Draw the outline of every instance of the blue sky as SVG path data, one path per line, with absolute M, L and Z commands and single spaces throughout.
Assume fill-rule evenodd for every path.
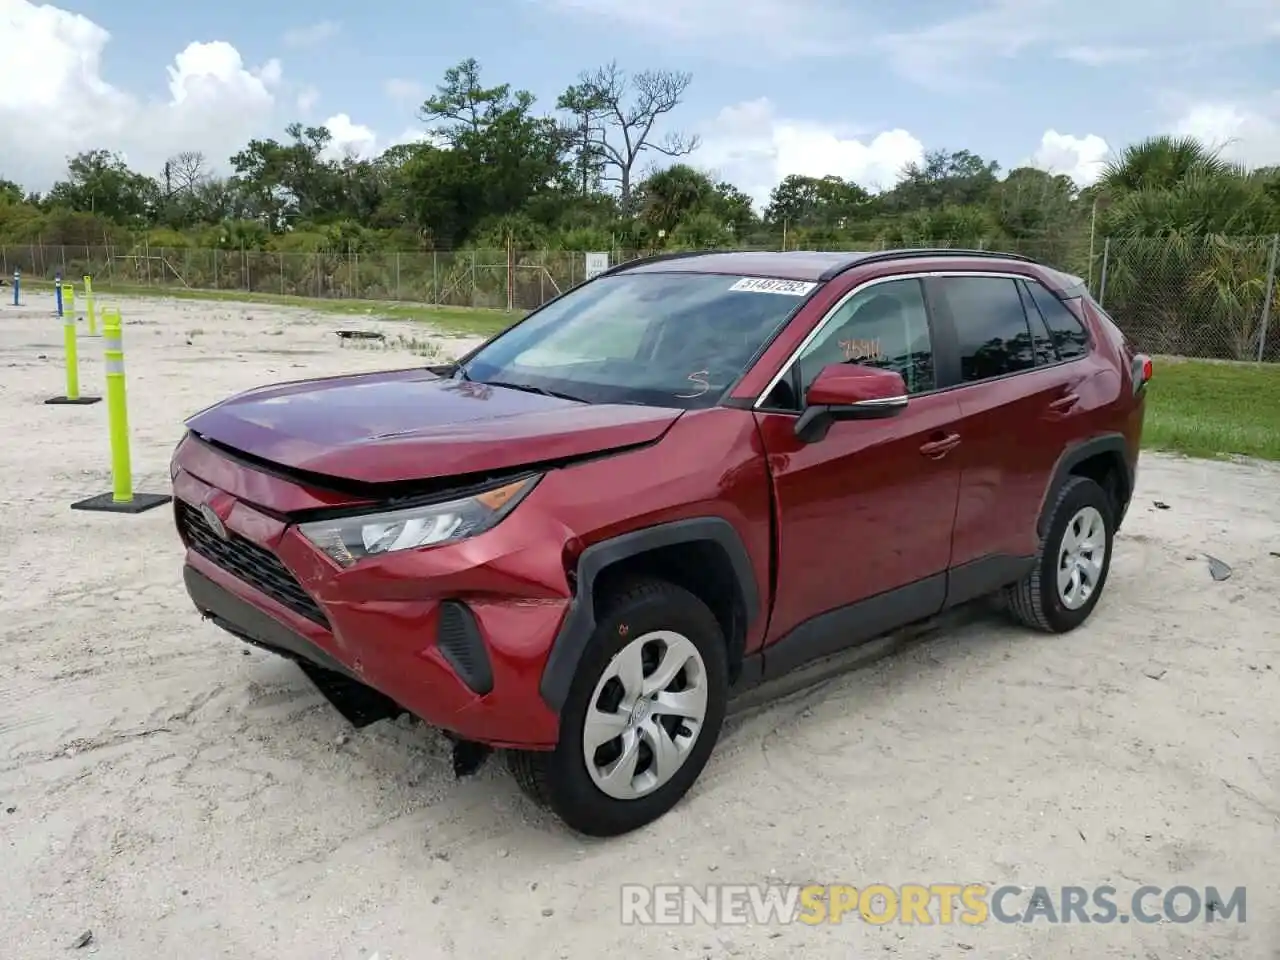
M 1085 179 L 1101 151 L 1158 131 L 1192 132 L 1222 142 L 1251 162 L 1280 162 L 1280 0 L 1128 0 L 1127 5 L 1088 0 L 907 0 L 895 5 L 851 0 L 549 0 L 491 0 L 479 5 L 378 0 L 375 16 L 332 0 L 273 4 L 236 0 L 187 7 L 157 0 L 56 0 L 57 9 L 84 17 L 109 35 L 93 68 L 111 93 L 89 92 L 144 126 L 174 126 L 152 111 L 172 98 L 166 68 L 189 43 L 223 41 L 239 52 L 247 76 L 278 60 L 278 75 L 267 69 L 270 104 L 237 111 L 235 83 L 205 90 L 203 122 L 183 126 L 216 161 L 232 133 L 269 133 L 292 118 L 318 122 L 340 115 L 376 134 L 381 147 L 417 127 L 413 107 L 449 66 L 470 55 L 480 60 L 487 80 L 529 88 L 547 108 L 580 70 L 615 59 L 625 67 L 691 70 L 695 81 L 673 124 L 701 134 L 707 147 L 694 158 L 759 190 L 797 167 L 839 167 L 828 172 L 881 183 L 916 146 L 971 149 L 1008 167 L 1033 160 Z M 130 154 L 155 160 L 164 136 L 91 117 L 85 126 L 118 137 Z M 0 0 L 0 25 L 11 10 L 19 33 L 39 30 L 29 0 Z M 0 148 L 0 177 L 6 165 L 31 170 L 49 158 L 11 159 L 14 145 Z M 17 81 L 0 66 L 0 88 Z M 876 142 L 886 130 L 902 136 Z

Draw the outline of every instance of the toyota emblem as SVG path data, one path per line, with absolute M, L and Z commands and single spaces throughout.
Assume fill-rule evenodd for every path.
M 228 538 L 228 532 L 224 524 L 212 507 L 207 503 L 202 503 L 199 508 L 199 513 L 215 535 L 222 539 Z

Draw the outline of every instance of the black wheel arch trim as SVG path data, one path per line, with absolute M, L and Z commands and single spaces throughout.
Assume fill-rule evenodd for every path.
M 1056 463 L 1048 486 L 1045 493 L 1037 523 L 1037 532 L 1040 537 L 1045 536 L 1050 518 L 1047 514 L 1056 501 L 1058 493 L 1071 475 L 1074 468 L 1085 461 L 1100 454 L 1117 454 L 1123 471 L 1127 494 L 1126 503 L 1121 506 L 1121 515 L 1114 518 L 1118 527 L 1128 502 L 1132 499 L 1134 484 L 1134 471 L 1130 464 L 1128 444 L 1122 433 L 1107 433 L 1090 438 L 1067 448 Z
M 717 517 L 697 517 L 650 526 L 595 543 L 585 549 L 578 559 L 576 589 L 568 611 L 554 641 L 540 680 L 539 692 L 544 702 L 557 713 L 564 707 L 578 665 L 596 627 L 593 599 L 594 582 L 606 569 L 623 560 L 660 548 L 710 541 L 723 549 L 732 567 L 745 609 L 747 632 L 761 615 L 760 590 L 748 552 L 735 527 L 727 520 Z

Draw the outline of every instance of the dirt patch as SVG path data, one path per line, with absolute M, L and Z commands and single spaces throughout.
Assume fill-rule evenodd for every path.
M 608 843 L 582 842 L 530 807 L 494 761 L 472 780 L 453 781 L 443 739 L 414 723 L 382 723 L 353 734 L 289 663 L 249 649 L 196 617 L 180 581 L 182 553 L 166 508 L 133 517 L 71 512 L 71 501 L 110 489 L 105 407 L 44 407 L 64 386 L 59 363 L 5 369 L 0 385 L 0 850 L 0 954 L 30 960 L 96 953 L 99 958 L 231 956 L 251 960 L 524 956 L 1043 958 L 1225 957 L 1274 960 L 1280 892 L 1280 557 L 1280 470 L 1251 463 L 1201 463 L 1147 455 L 1106 595 L 1089 626 L 1068 637 L 1039 637 L 986 615 L 958 624 L 875 664 L 736 715 L 700 784 L 670 816 L 638 834 Z M 622 927 L 619 884 L 680 882 L 961 883 L 1115 887 L 1123 898 L 1142 885 L 1249 886 L 1247 924 L 879 926 L 848 918 L 836 927 Z M 341 350 L 333 330 L 352 321 L 264 306 L 122 300 L 137 490 L 167 492 L 167 462 L 185 416 L 224 396 L 275 379 L 280 368 L 262 353 L 228 357 L 220 336 L 278 331 L 281 350 L 313 352 L 307 376 L 420 364 L 409 352 Z M 6 309 L 0 349 L 24 357 L 48 316 Z M 82 341 L 82 391 L 102 395 L 101 340 Z M 1231 564 L 1230 580 L 1213 581 L 1204 553 Z M 386 322 L 373 328 L 421 337 L 423 328 Z M 443 349 L 456 355 L 476 342 L 446 339 Z M 199 361 L 199 371 L 174 370 L 173 359 Z M 89 929 L 90 944 L 69 949 Z
M 268 356 L 310 356 L 323 355 L 330 352 L 326 350 L 314 349 L 263 349 L 252 351 L 252 352 L 259 355 Z

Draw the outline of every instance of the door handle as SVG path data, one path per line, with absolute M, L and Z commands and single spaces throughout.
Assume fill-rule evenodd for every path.
M 937 440 L 924 443 L 920 448 L 921 454 L 934 459 L 940 459 L 960 444 L 961 437 L 954 433 Z
M 1067 412 L 1076 406 L 1080 400 L 1080 396 L 1075 393 L 1069 393 L 1049 403 L 1049 410 L 1055 412 Z

